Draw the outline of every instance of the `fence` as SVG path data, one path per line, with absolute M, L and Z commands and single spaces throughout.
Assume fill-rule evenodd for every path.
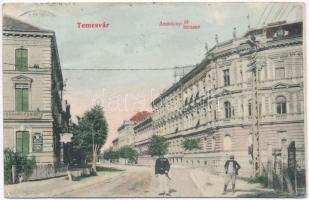
M 291 194 L 300 195 L 305 195 L 306 191 L 306 178 L 305 169 L 302 163 L 302 160 L 296 158 L 297 150 L 295 146 L 295 142 L 293 140 L 289 145 L 285 139 L 282 139 L 281 149 L 275 149 L 273 150 L 271 145 L 269 145 L 268 150 L 268 158 L 267 167 L 266 171 L 268 179 L 268 187 L 278 190 L 282 191 L 286 191 Z
M 63 165 L 39 165 L 34 167 L 32 174 L 28 177 L 27 176 L 27 180 L 34 180 L 45 179 L 49 178 L 62 176 L 67 175 L 68 166 L 65 164 L 61 164 Z

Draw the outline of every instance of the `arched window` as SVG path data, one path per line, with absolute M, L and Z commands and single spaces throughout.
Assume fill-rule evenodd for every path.
M 276 98 L 276 102 L 277 114 L 283 114 L 287 113 L 286 110 L 286 104 L 287 100 L 286 102 L 286 97 L 282 96 L 280 96 Z
M 224 102 L 225 116 L 225 118 L 231 118 L 231 105 L 229 101 L 225 101 L 227 102 Z
M 232 143 L 231 136 L 229 135 L 225 135 L 223 141 L 223 150 L 226 151 L 230 151 L 232 148 Z

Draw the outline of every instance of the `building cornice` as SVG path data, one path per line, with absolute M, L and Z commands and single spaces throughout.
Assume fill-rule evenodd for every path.
M 3 30 L 3 33 L 2 31 L 3 36 L 7 36 L 20 37 L 50 37 L 50 38 L 54 37 L 55 33 L 53 32 L 35 31 L 27 32 L 29 31 L 21 31 L 7 30 Z
M 210 62 L 216 62 L 220 59 L 235 54 L 239 55 L 240 57 L 244 57 L 249 55 L 253 52 L 252 51 L 249 45 L 245 43 L 241 43 L 238 47 L 234 48 L 232 48 L 217 53 L 209 52 L 204 60 L 177 82 L 174 84 L 164 92 L 152 102 L 152 105 L 155 105 L 161 101 L 162 99 L 170 94 L 178 88 L 183 85 L 189 80 L 197 74 L 201 72 L 203 70 L 209 67 Z M 285 47 L 298 45 L 302 45 L 303 43 L 303 37 L 300 35 L 298 35 L 294 37 L 277 39 L 270 40 L 265 43 L 261 44 L 262 45 L 258 48 L 258 52 L 261 52 L 272 49 Z

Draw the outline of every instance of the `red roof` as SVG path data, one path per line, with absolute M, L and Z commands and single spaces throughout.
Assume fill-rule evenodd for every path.
M 133 122 L 141 121 L 150 115 L 150 112 L 146 111 L 140 111 L 142 112 L 137 112 L 134 116 L 130 118 L 130 121 L 135 121 Z

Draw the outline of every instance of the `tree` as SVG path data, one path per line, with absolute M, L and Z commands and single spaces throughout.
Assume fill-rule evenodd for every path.
M 164 137 L 156 135 L 153 135 L 151 139 L 150 145 L 149 146 L 148 151 L 151 156 L 158 156 L 167 154 L 168 150 L 169 143 L 167 141 Z
M 119 159 L 120 155 L 119 156 L 119 151 L 113 151 L 112 148 L 109 148 L 108 150 L 104 152 L 103 157 L 105 160 L 110 160 L 111 163 L 113 161 L 111 160 L 115 160 Z
M 28 158 L 27 155 L 20 153 L 13 152 L 11 149 L 6 148 L 4 151 L 4 178 L 5 184 L 9 184 L 13 183 L 12 180 L 12 166 L 15 165 L 16 167 L 16 175 L 23 173 L 26 178 L 30 176 L 32 174 L 33 170 L 36 165 L 36 160 L 34 156 Z
M 119 149 L 119 153 L 120 157 L 125 159 L 125 160 L 129 159 L 128 160 L 132 162 L 132 161 L 136 161 L 137 159 L 138 154 L 136 150 L 133 147 L 129 146 L 124 146 Z
M 194 149 L 201 149 L 200 142 L 200 140 L 196 139 L 185 139 L 187 140 L 183 141 L 182 145 L 185 150 L 189 150 L 190 151 Z
M 73 127 L 73 144 L 75 145 L 89 156 L 92 155 L 92 170 L 96 175 L 96 164 L 97 156 L 101 148 L 104 144 L 106 140 L 108 130 L 108 126 L 106 120 L 104 116 L 103 108 L 99 105 L 95 105 L 94 107 L 89 110 L 85 112 L 83 116 L 79 118 L 77 125 Z

